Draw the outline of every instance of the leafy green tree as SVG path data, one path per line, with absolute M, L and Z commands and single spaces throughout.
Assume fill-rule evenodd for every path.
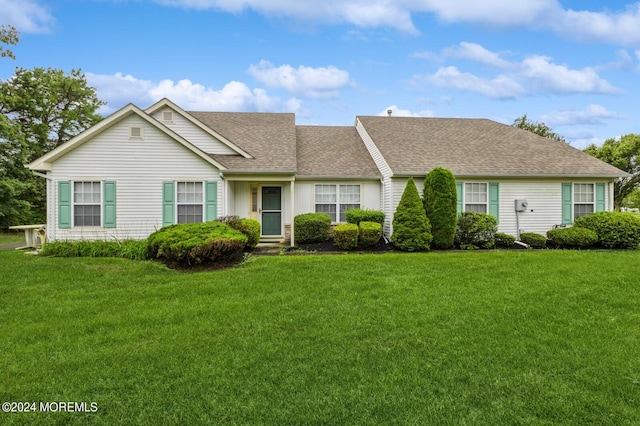
M 11 45 L 16 45 L 19 40 L 19 34 L 15 27 L 8 25 L 0 25 L 0 44 Z M 0 57 L 8 57 L 15 60 L 15 56 L 12 51 L 1 45 L 0 46 Z
M 622 208 L 623 207 L 631 209 L 640 209 L 640 188 L 637 188 L 631 192 L 624 200 L 622 204 Z
M 23 166 L 65 142 L 98 122 L 101 118 L 96 111 L 105 103 L 98 99 L 95 89 L 89 86 L 80 70 L 72 70 L 68 76 L 61 70 L 53 69 L 36 68 L 32 70 L 18 69 L 9 80 L 0 81 L 0 180 L 2 184 L 0 188 L 0 229 L 19 223 L 43 222 L 45 217 L 46 192 L 44 179 L 37 177 Z
M 424 181 L 423 200 L 426 215 L 431 225 L 433 238 L 432 242 L 434 247 L 440 249 L 447 249 L 453 246 L 456 229 L 457 213 L 457 193 L 454 174 L 447 169 L 440 167 L 436 167 L 427 174 Z
M 432 240 L 431 227 L 414 181 L 411 177 L 406 186 L 393 218 L 393 233 L 391 237 L 391 241 L 397 249 L 405 251 L 428 251 Z
M 564 137 L 556 133 L 544 123 L 536 122 L 529 120 L 526 114 L 522 116 L 515 119 L 512 125 L 514 127 L 520 128 L 531 132 L 543 137 L 562 142 L 567 142 Z
M 616 211 L 619 211 L 626 197 L 630 195 L 633 191 L 640 187 L 640 134 L 628 134 L 618 138 L 613 138 L 607 139 L 600 148 L 594 144 L 587 146 L 583 151 L 630 174 L 630 177 L 620 178 L 614 183 L 614 206 Z

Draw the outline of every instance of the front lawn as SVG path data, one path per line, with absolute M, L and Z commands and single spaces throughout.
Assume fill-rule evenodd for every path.
M 638 251 L 538 251 L 260 257 L 231 270 L 181 274 L 154 262 L 138 262 L 119 259 L 69 259 L 36 257 L 0 250 L 0 401 L 67 401 L 97 403 L 97 413 L 0 413 L 0 423 L 7 424 L 312 424 L 638 424 L 640 420 L 640 295 Z
M 25 240 L 24 233 L 23 231 L 15 232 L 17 231 L 7 231 L 3 232 L 0 232 L 0 245 L 15 243 L 24 241 Z

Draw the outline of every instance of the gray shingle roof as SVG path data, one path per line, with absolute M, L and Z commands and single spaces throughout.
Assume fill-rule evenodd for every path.
M 214 159 L 231 170 L 244 170 L 292 173 L 296 171 L 296 142 L 295 115 L 291 113 L 248 113 L 226 112 L 193 112 L 188 113 L 244 150 L 254 158 L 245 158 L 241 156 L 219 155 L 211 155 Z
M 458 176 L 473 175 L 500 176 L 595 176 L 608 177 L 627 176 L 622 171 L 564 143 L 541 137 L 524 130 L 485 119 L 384 117 L 359 116 L 358 118 L 395 174 L 423 174 L 438 166 L 445 167 Z
M 324 177 L 377 177 L 381 176 L 374 162 L 354 127 L 338 126 L 297 126 L 297 175 L 301 177 L 307 176 Z

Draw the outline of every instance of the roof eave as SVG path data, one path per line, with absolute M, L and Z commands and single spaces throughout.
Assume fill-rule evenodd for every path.
M 342 175 L 296 175 L 297 180 L 320 180 L 324 181 L 337 180 L 367 180 L 378 181 L 382 179 L 382 176 L 366 175 L 348 175 L 350 176 Z
M 480 173 L 456 172 L 452 170 L 452 173 L 459 178 L 477 178 L 481 177 L 486 178 L 557 178 L 602 178 L 611 179 L 622 178 L 632 176 L 626 173 L 617 174 L 581 173 L 521 173 L 517 174 L 511 173 Z M 424 176 L 427 172 L 422 171 L 418 172 L 396 172 L 390 177 L 409 177 Z

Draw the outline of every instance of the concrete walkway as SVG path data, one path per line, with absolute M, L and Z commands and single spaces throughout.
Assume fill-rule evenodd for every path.
M 25 245 L 25 242 L 23 241 L 20 242 L 2 245 L 0 245 L 0 250 L 8 250 L 15 249 L 21 247 Z

